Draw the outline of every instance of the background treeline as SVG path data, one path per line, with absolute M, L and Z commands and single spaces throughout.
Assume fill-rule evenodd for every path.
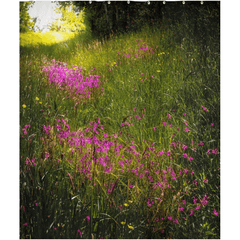
M 57 1 L 59 8 L 57 12 L 62 13 L 61 24 L 57 21 L 53 22 L 50 27 L 50 31 L 62 31 L 67 30 L 80 32 L 83 30 L 92 32 L 93 37 L 100 39 L 108 37 L 112 35 L 117 35 L 128 32 L 137 32 L 144 26 L 152 26 L 162 24 L 163 20 L 167 20 L 169 22 L 169 26 L 180 25 L 184 26 L 188 23 L 187 28 L 183 27 L 183 31 L 175 33 L 179 39 L 179 43 L 183 39 L 187 32 L 196 43 L 201 45 L 206 48 L 210 40 L 220 44 L 220 1 L 210 1 L 200 5 L 200 1 L 188 1 L 184 4 L 177 2 L 168 2 L 164 5 L 162 1 L 151 1 L 149 5 L 148 2 L 135 2 L 131 1 L 129 5 L 126 1 L 110 1 L 109 5 L 107 1 L 100 2 L 92 1 L 91 5 L 88 1 Z M 20 22 L 20 32 L 32 31 L 37 20 L 37 18 L 32 19 L 27 12 L 34 3 L 33 1 L 27 1 L 25 2 L 20 2 L 19 16 Z M 82 27 L 84 23 L 87 27 Z
M 84 10 L 86 20 L 94 36 L 101 37 L 109 36 L 112 34 L 118 34 L 131 31 L 136 31 L 140 30 L 142 26 L 147 25 L 152 26 L 161 23 L 164 18 L 169 21 L 170 25 L 179 24 L 185 25 L 187 21 L 189 24 L 189 31 L 194 38 L 198 40 L 205 46 L 209 40 L 211 42 L 213 35 L 217 42 L 219 42 L 220 34 L 220 1 L 214 2 L 205 2 L 200 6 L 200 2 L 187 2 L 184 4 L 180 4 L 177 2 L 168 2 L 164 5 L 162 1 L 151 1 L 149 5 L 147 2 L 131 2 L 128 5 L 127 1 L 112 1 L 109 5 L 107 1 L 101 2 L 97 2 L 93 1 L 91 5 L 88 1 L 72 1 L 72 4 L 79 10 Z M 61 7 L 71 3 L 64 1 L 60 3 Z M 182 38 L 181 33 L 179 33 L 179 38 Z M 219 25 L 219 29 L 215 27 Z

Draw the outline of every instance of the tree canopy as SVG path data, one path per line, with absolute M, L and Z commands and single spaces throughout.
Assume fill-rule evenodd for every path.
M 56 11 L 57 13 L 61 13 L 62 15 L 61 17 L 57 19 L 49 25 L 50 29 L 50 31 L 71 32 L 79 32 L 83 30 L 85 30 L 84 17 L 84 12 L 82 11 L 78 11 L 78 9 L 73 5 L 70 4 L 66 5 L 60 5 L 60 6 Z
M 33 30 L 33 28 L 36 22 L 36 19 L 33 19 L 33 21 L 31 21 L 31 18 L 28 12 L 31 6 L 32 7 L 34 2 L 32 1 L 26 1 L 24 2 L 20 2 L 19 12 L 19 16 L 20 32 L 27 32 Z

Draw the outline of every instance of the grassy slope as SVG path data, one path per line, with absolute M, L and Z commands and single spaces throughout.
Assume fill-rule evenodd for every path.
M 21 224 L 27 223 L 33 227 L 21 227 L 21 236 L 31 235 L 33 237 L 75 237 L 79 228 L 85 238 L 90 236 L 109 238 L 142 238 L 150 237 L 199 238 L 219 236 L 219 218 L 212 213 L 214 208 L 219 212 L 219 155 L 207 155 L 207 150 L 217 148 L 220 152 L 219 133 L 220 124 L 219 119 L 219 62 L 218 49 L 213 48 L 207 53 L 189 39 L 176 40 L 171 30 L 158 27 L 154 29 L 145 29 L 141 32 L 114 37 L 107 41 L 88 41 L 81 37 L 48 46 L 23 47 L 20 62 L 20 104 L 26 104 L 27 107 L 20 110 L 20 122 L 21 130 L 27 124 L 31 125 L 27 136 L 21 133 L 21 185 L 21 205 L 26 206 L 26 211 L 21 213 Z M 180 196 L 175 192 L 165 190 L 164 204 L 150 208 L 146 205 L 148 197 L 158 197 L 162 192 L 152 191 L 152 184 L 148 179 L 142 180 L 126 171 L 129 167 L 125 166 L 123 175 L 117 167 L 110 175 L 104 174 L 104 170 L 99 167 L 98 173 L 91 171 L 97 187 L 92 187 L 91 181 L 87 181 L 78 174 L 73 164 L 68 164 L 69 157 L 75 162 L 81 155 L 71 156 L 66 152 L 70 147 L 62 148 L 54 133 L 49 140 L 41 130 L 43 125 L 54 125 L 55 118 L 63 118 L 68 121 L 71 131 L 88 128 L 91 121 L 100 118 L 105 130 L 97 137 L 104 140 L 103 133 L 118 134 L 117 141 L 126 146 L 135 145 L 142 163 L 146 163 L 148 167 L 151 161 L 155 160 L 160 171 L 169 166 L 179 170 L 189 168 L 195 175 L 188 174 L 180 185 L 175 185 L 178 192 L 188 189 L 189 193 Z M 52 59 L 67 62 L 69 69 L 73 65 L 86 67 L 85 74 L 91 74 L 91 70 L 101 75 L 104 95 L 98 96 L 91 101 L 76 103 L 59 89 L 49 88 L 47 78 L 39 68 Z M 195 159 L 191 163 L 182 157 L 184 150 L 179 146 L 170 160 L 166 155 L 165 161 L 155 158 L 151 150 L 147 150 L 149 157 L 145 159 L 145 151 L 154 145 L 156 152 L 171 150 L 170 144 L 174 141 L 188 146 L 187 154 Z M 126 207 L 123 211 L 111 207 L 111 202 L 105 193 L 104 184 L 113 184 L 120 175 L 119 183 L 111 198 L 118 207 L 131 200 L 134 204 L 130 210 Z M 192 197 L 202 198 L 206 192 L 209 197 L 209 204 L 197 211 L 193 216 L 189 217 L 190 210 L 196 207 L 192 202 Z M 31 159 L 36 158 L 37 165 L 28 172 L 25 162 L 27 157 Z M 178 211 L 177 202 L 184 198 L 188 204 L 183 214 Z M 179 219 L 185 216 L 187 221 L 181 220 L 181 224 L 174 224 L 166 220 L 171 214 Z M 167 218 L 156 226 L 155 212 L 159 212 L 159 217 Z M 146 51 L 138 51 L 139 47 L 146 47 L 156 49 L 150 54 Z M 117 164 L 120 159 L 111 152 L 111 161 Z M 138 160 L 123 150 L 121 153 L 128 159 Z M 43 151 L 55 156 L 44 161 Z M 75 189 L 71 188 L 68 172 L 74 179 Z M 125 222 L 134 226 L 134 231 L 120 223 Z M 134 123 L 129 127 L 120 127 L 123 122 Z M 88 224 L 85 218 L 88 214 L 92 218 Z M 60 166 L 55 162 L 58 158 L 62 158 Z M 140 52 L 144 53 L 144 57 L 134 56 Z M 134 188 L 129 187 L 130 182 L 136 182 Z M 138 166 L 131 164 L 130 171 Z M 75 196 L 73 201 L 69 201 L 69 196 Z M 192 183 L 196 178 L 198 182 L 197 186 Z M 140 121 L 133 117 L 137 115 L 141 117 Z M 191 129 L 188 133 L 184 131 L 185 127 Z M 61 150 L 61 154 L 56 152 L 57 147 Z M 204 142 L 204 146 L 198 145 L 200 141 Z M 167 126 L 163 126 L 163 121 L 167 121 Z M 37 197 L 38 207 L 34 203 Z M 40 224 L 43 230 L 37 230 Z M 61 229 L 61 231 L 54 230 L 54 227 Z M 202 181 L 208 179 L 207 185 Z M 148 224 L 147 219 L 154 221 Z M 203 111 L 202 106 L 209 110 Z M 130 58 L 124 56 L 130 53 Z M 31 134 L 36 134 L 31 140 Z M 194 146 L 197 151 L 191 151 Z M 186 119 L 188 125 L 183 124 Z M 58 188 L 54 187 L 58 181 Z M 196 145 L 191 146 L 194 140 Z M 80 186 L 81 181 L 86 183 Z M 170 113 L 172 118 L 167 118 Z M 45 139 L 45 144 L 40 138 Z M 22 187 L 25 182 L 27 187 Z

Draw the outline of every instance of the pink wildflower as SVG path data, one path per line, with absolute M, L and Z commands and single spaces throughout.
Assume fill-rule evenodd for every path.
M 196 178 L 193 182 L 194 185 L 197 185 L 197 181 Z
M 107 135 L 109 134 L 105 133 L 102 135 L 106 138 L 109 136 Z
M 133 188 L 134 185 L 130 184 L 129 183 L 129 188 Z
M 178 222 L 179 224 L 178 219 L 173 220 L 173 223 L 177 223 L 178 225 Z
M 187 146 L 183 144 L 182 143 L 182 147 L 185 151 L 187 148 Z
M 25 136 L 26 134 L 27 136 L 27 131 L 24 127 L 22 130 Z
M 190 156 L 189 159 L 189 160 L 191 163 L 194 158 Z
M 217 216 L 219 215 L 219 212 L 216 212 L 214 208 L 213 214 Z
M 202 207 L 201 206 L 200 204 L 197 204 L 197 207 L 194 209 L 198 210 Z
M 196 204 L 198 199 L 193 196 L 193 203 Z
M 82 234 L 80 230 L 77 230 L 77 237 L 78 235 L 82 237 Z
M 193 210 L 191 208 L 191 211 L 189 215 L 189 216 L 193 215 Z
M 212 154 L 213 154 L 217 155 L 218 151 L 217 149 L 213 150 L 212 148 Z
M 209 111 L 203 106 L 202 104 L 202 109 L 205 111 Z

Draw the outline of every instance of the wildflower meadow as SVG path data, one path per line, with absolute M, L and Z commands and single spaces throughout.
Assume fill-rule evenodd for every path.
M 113 238 L 127 239 L 148 238 L 220 238 L 220 88 L 220 48 L 219 23 L 210 21 L 218 12 L 218 8 L 206 17 L 204 35 L 197 35 L 187 12 L 181 23 L 171 22 L 166 16 L 162 22 L 143 25 L 139 30 L 97 38 L 86 32 L 75 34 L 61 33 L 20 33 L 20 162 L 19 166 L 20 196 L 19 210 L 20 238 L 74 239 Z M 39 34 L 44 41 L 39 41 Z

